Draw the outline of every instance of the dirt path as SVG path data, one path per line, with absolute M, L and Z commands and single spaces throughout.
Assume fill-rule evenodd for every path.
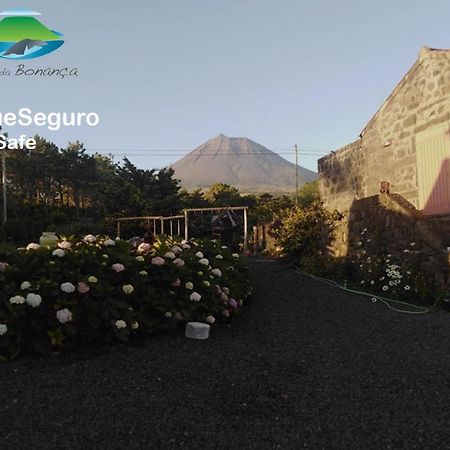
M 255 291 L 252 303 L 232 325 L 218 327 L 207 342 L 186 340 L 182 335 L 156 337 L 138 348 L 122 347 L 93 356 L 36 359 L 24 358 L 0 367 L 0 445 L 2 449 L 157 449 L 174 448 L 204 449 L 393 448 L 450 448 L 450 314 L 440 313 L 418 316 L 398 314 L 364 297 L 349 294 L 294 273 L 277 262 L 251 260 Z

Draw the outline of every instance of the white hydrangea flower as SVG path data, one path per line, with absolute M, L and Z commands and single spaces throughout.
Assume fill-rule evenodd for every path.
M 20 286 L 21 290 L 26 290 L 30 288 L 31 287 L 31 283 L 27 281 L 23 281 L 25 282 L 22 282 Z
M 26 298 L 26 303 L 30 306 L 34 308 L 38 307 L 41 303 L 42 302 L 42 298 L 39 294 L 29 293 Z
M 178 253 L 182 252 L 182 250 L 178 245 L 174 245 L 171 250 L 175 253 L 177 254 Z
M 139 323 L 137 321 L 133 321 L 131 324 L 131 328 L 134 330 L 138 329 L 139 327 Z
M 89 276 L 88 278 L 88 282 L 91 283 L 97 283 L 98 281 L 98 279 L 94 276 Z
M 174 259 L 176 258 L 176 256 L 174 252 L 173 251 L 169 251 L 164 254 L 164 256 L 165 258 Z
M 238 259 L 239 259 L 239 254 L 237 253 L 233 253 L 232 256 L 233 258 Z
M 209 281 L 208 280 L 204 280 L 206 281 L 203 281 L 203 284 L 208 287 L 211 285 Z
M 163 315 L 167 318 L 171 318 L 172 316 L 172 312 L 168 311 Z
M 9 300 L 11 304 L 21 304 L 25 303 L 25 298 L 22 296 L 17 295 L 15 296 L 10 298 Z
M 182 243 L 182 248 L 185 249 L 190 249 L 191 247 L 189 244 L 185 243 L 183 245 Z
M 57 257 L 61 258 L 65 256 L 65 251 L 63 249 L 59 248 L 55 250 L 52 253 L 53 256 L 57 256 Z
M 2 336 L 6 334 L 8 330 L 8 328 L 6 324 L 0 324 L 0 336 Z
M 199 302 L 201 298 L 201 295 L 199 293 L 195 292 L 194 292 L 189 296 L 190 300 L 195 302 Z
M 40 247 L 40 245 L 36 243 L 31 243 L 27 245 L 26 250 L 38 250 Z
M 145 258 L 142 256 L 140 255 L 135 257 L 136 261 L 141 262 L 145 262 Z
M 215 256 L 216 259 L 223 260 L 223 256 L 220 254 L 219 254 Z
M 73 316 L 70 310 L 66 308 L 59 310 L 56 312 L 56 316 L 59 322 L 64 324 L 71 321 Z
M 67 282 L 60 284 L 60 288 L 63 292 L 68 293 L 72 293 L 75 291 L 75 287 L 72 283 L 68 282 Z
M 198 251 L 195 255 L 196 257 L 200 259 L 204 258 L 204 256 L 202 252 L 200 251 Z
M 208 266 L 209 264 L 209 263 L 208 259 L 204 258 L 203 258 L 199 260 L 199 263 L 202 265 Z
M 206 317 L 206 322 L 209 324 L 214 324 L 216 320 L 214 317 L 215 316 L 210 315 Z
M 216 276 L 219 277 L 221 277 L 222 273 L 220 269 L 216 268 L 212 270 L 211 273 Z
M 144 270 L 143 270 L 138 273 L 143 276 L 149 275 L 148 274 L 148 272 Z
M 115 323 L 116 328 L 121 329 L 123 329 L 127 327 L 126 322 L 122 320 L 117 320 Z
M 194 286 L 192 282 L 188 282 L 185 284 L 185 288 L 189 290 L 192 290 Z
M 110 239 L 106 239 L 103 243 L 104 246 L 115 246 L 116 244 L 114 240 Z
M 134 287 L 132 285 L 128 284 L 122 287 L 122 291 L 126 294 L 128 295 L 134 292 Z
M 97 238 L 93 235 L 91 234 L 87 234 L 89 235 L 84 236 L 83 241 L 86 243 L 92 243 L 96 242 Z

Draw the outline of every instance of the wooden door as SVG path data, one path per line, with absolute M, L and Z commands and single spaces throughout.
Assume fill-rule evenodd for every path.
M 450 141 L 449 124 L 447 123 L 431 127 L 423 131 L 416 134 L 417 170 L 417 179 L 419 199 L 419 208 L 425 214 L 439 214 L 450 213 Z

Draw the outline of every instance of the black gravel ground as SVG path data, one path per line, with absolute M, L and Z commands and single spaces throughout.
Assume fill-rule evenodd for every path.
M 213 330 L 211 339 L 202 342 L 187 340 L 182 335 L 157 337 L 138 347 L 118 347 L 92 355 L 74 355 L 37 359 L 26 357 L 12 363 L 0 365 L 0 449 L 9 449 L 276 449 L 321 448 L 360 449 L 404 448 L 433 449 L 450 448 L 450 314 L 439 312 L 426 315 L 402 315 L 361 296 L 349 294 L 294 273 L 277 262 L 251 260 L 255 291 L 253 302 L 231 326 L 222 325 Z

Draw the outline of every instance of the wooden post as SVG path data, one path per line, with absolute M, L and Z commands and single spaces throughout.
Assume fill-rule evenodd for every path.
M 243 248 L 244 254 L 247 250 L 247 208 L 244 208 L 244 243 Z
M 298 147 L 296 143 L 294 147 L 295 153 L 295 157 L 296 157 L 295 161 L 296 179 L 295 201 L 295 204 L 298 205 L 298 191 L 299 187 L 298 166 Z
M 157 220 L 153 219 L 153 235 L 156 236 L 156 221 Z
M 178 219 L 177 222 L 177 231 L 178 229 L 177 235 L 180 236 L 181 234 L 180 219 Z
M 188 211 L 186 210 L 184 211 L 185 221 L 185 226 L 184 239 L 187 241 L 189 239 L 188 232 Z
M 170 236 L 173 236 L 173 223 L 171 218 L 170 223 Z
M 121 233 L 120 224 L 120 220 L 117 220 L 117 232 L 116 237 L 120 239 L 120 231 Z
M 2 181 L 3 203 L 3 223 L 6 224 L 7 220 L 7 196 L 6 175 L 6 150 L 2 150 Z
M 164 235 L 164 220 L 162 219 L 160 220 L 161 228 L 161 235 Z

